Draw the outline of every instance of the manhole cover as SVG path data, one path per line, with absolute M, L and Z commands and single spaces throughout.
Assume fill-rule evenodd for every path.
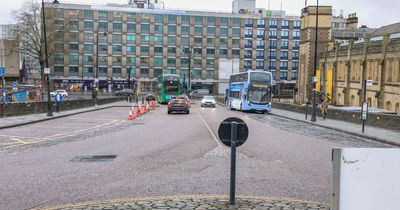
M 71 161 L 74 162 L 103 162 L 112 161 L 118 156 L 116 155 L 94 155 L 92 156 L 78 156 L 72 159 Z

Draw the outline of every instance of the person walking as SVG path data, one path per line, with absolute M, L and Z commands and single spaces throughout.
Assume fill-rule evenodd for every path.
M 325 119 L 328 111 L 329 105 L 329 103 L 327 99 L 326 99 L 321 103 L 320 107 L 321 105 L 321 110 L 323 119 Z

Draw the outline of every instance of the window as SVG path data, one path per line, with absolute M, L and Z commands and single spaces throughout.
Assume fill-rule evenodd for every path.
M 176 52 L 176 48 L 174 47 L 168 47 L 167 51 L 169 55 L 170 54 L 175 54 Z
M 203 28 L 201 27 L 194 27 L 194 31 L 195 35 L 202 35 L 203 31 Z
M 82 24 L 84 24 L 85 30 L 86 31 L 93 31 L 93 21 L 86 21 Z
M 135 54 L 136 50 L 136 46 L 132 45 L 127 45 L 127 53 L 130 54 Z
M 154 77 L 156 78 L 161 75 L 162 75 L 163 71 L 162 69 L 154 69 Z
M 136 35 L 130 34 L 128 34 L 127 37 L 127 41 L 132 43 L 133 42 L 137 41 L 136 40 Z
M 130 65 L 135 65 L 136 63 L 136 57 L 134 56 L 130 56 L 132 57 L 127 57 L 127 63 Z
M 248 26 L 252 26 L 253 24 L 253 19 L 245 19 L 245 25 Z
M 168 36 L 168 45 L 175 45 L 176 43 L 176 36 Z
M 269 32 L 269 36 L 272 37 L 276 37 L 276 30 L 270 30 Z
M 209 25 L 215 25 L 215 17 L 208 17 L 207 20 L 207 25 L 211 26 Z
M 288 73 L 285 71 L 280 71 L 280 79 L 283 80 L 287 80 Z
M 54 25 L 58 28 L 62 28 L 64 25 L 64 20 L 61 20 L 58 19 L 54 20 Z
M 112 68 L 113 72 L 112 70 L 113 74 L 114 74 L 118 75 L 121 74 L 121 68 L 119 67 L 114 67 Z
M 206 63 L 207 68 L 211 68 L 209 67 L 213 68 L 215 64 L 215 60 L 213 59 L 208 59 L 207 58 Z
M 122 57 L 120 56 L 113 56 L 112 58 L 113 64 L 118 65 L 120 65 L 122 61 Z
M 156 57 L 155 56 L 154 61 L 155 66 L 159 66 L 159 67 L 163 65 L 163 58 L 161 57 Z
M 113 12 L 113 20 L 116 21 L 121 21 L 122 19 L 122 13 L 120 12 L 115 12 L 117 11 Z
M 130 23 L 129 23 L 128 22 L 127 27 L 128 32 L 132 32 L 130 33 L 135 32 L 136 32 L 136 24 Z
M 141 32 L 144 33 L 149 33 L 150 27 L 150 25 L 148 24 L 141 24 Z
M 147 14 L 143 13 L 142 15 L 141 13 L 141 22 L 145 22 L 148 23 L 150 19 L 150 18 L 149 14 Z
M 228 35 L 228 28 L 220 28 L 220 36 L 225 37 L 229 36 Z
M 163 36 L 157 35 L 155 37 L 154 35 L 154 40 L 156 44 L 162 44 L 163 42 Z
M 251 29 L 246 29 L 245 32 L 245 36 L 252 36 L 253 34 L 253 30 Z
M 300 37 L 300 31 L 293 31 L 293 37 Z
M 76 32 L 70 32 L 69 35 L 69 40 L 72 41 L 78 42 L 79 40 L 79 34 Z
M 87 32 L 85 32 L 84 35 L 84 40 L 88 42 L 92 42 L 93 40 L 93 33 Z
M 203 23 L 203 17 L 199 16 L 195 16 L 195 24 L 198 25 L 202 25 Z
M 108 28 L 108 22 L 99 22 L 99 30 L 103 30 L 104 33 L 104 30 Z
M 58 18 L 64 18 L 64 10 L 59 8 L 58 8 L 56 9 L 55 10 L 55 17 Z
M 136 68 L 131 66 L 127 67 L 126 71 L 127 69 L 127 73 L 129 76 L 129 73 L 131 77 L 135 77 L 136 75 Z
M 143 43 L 148 44 L 150 41 L 150 35 L 142 35 L 141 37 L 141 41 L 142 45 Z
M 227 54 L 227 49 L 220 49 L 219 52 L 220 56 L 224 56 L 224 58 Z
M 228 24 L 228 18 L 224 17 L 221 17 L 220 20 L 220 25 L 223 26 L 227 26 Z
M 168 58 L 167 60 L 167 64 L 170 65 L 175 65 L 176 63 L 176 59 L 174 58 Z
M 70 55 L 70 61 L 71 63 L 75 63 L 79 62 L 79 55 Z
M 241 33 L 241 29 L 239 28 L 233 28 L 232 31 L 233 36 L 236 37 L 240 37 Z
M 84 13 L 84 19 L 93 19 L 93 11 L 89 10 L 85 10 Z
M 113 34 L 113 43 L 122 43 L 122 35 L 120 34 Z
M 161 14 L 156 14 L 155 13 L 154 18 L 155 23 L 163 23 L 163 15 Z
M 182 24 L 190 24 L 190 16 L 181 16 L 181 20 Z
M 136 22 L 136 14 L 134 13 L 128 13 L 127 16 L 127 21 L 130 22 Z
M 299 21 L 293 21 L 293 26 L 296 28 L 300 28 L 301 24 L 301 22 Z
M 262 29 L 258 29 L 257 32 L 257 36 L 260 37 L 264 37 L 265 31 Z
M 177 21 L 177 16 L 175 15 L 168 15 L 168 23 L 176 23 Z
M 54 70 L 56 74 L 56 75 L 63 76 L 64 74 L 64 67 L 62 66 L 55 66 L 54 69 L 56 70 Z
M 207 54 L 208 55 L 215 55 L 215 49 L 208 49 L 206 50 Z
M 198 43 L 201 44 L 202 42 L 202 38 L 196 37 L 194 39 L 194 43 Z
M 141 54 L 149 53 L 149 47 L 147 46 L 141 46 Z
M 189 45 L 190 39 L 189 37 L 182 37 L 181 40 L 182 44 L 185 45 Z
M 281 48 L 286 49 L 288 49 L 289 42 L 287 41 L 281 41 Z
M 288 67 L 288 62 L 286 61 L 281 61 L 280 64 L 280 68 L 283 69 L 287 69 Z
M 84 63 L 92 63 L 93 61 L 93 56 L 91 55 L 84 55 L 83 58 Z
M 154 47 L 154 52 L 158 54 L 162 54 L 163 52 L 163 47 Z
M 240 44 L 240 39 L 232 39 L 232 45 L 235 46 L 239 46 Z
M 293 61 L 292 64 L 292 69 L 298 69 L 298 62 L 297 61 Z
M 75 43 L 71 43 L 69 44 L 70 50 L 71 51 L 78 51 L 79 49 L 79 44 Z
M 286 38 L 286 40 L 289 36 L 289 31 L 287 30 L 282 30 L 281 32 L 281 36 L 282 38 Z
M 232 49 L 232 55 L 237 56 L 241 55 L 240 54 L 240 49 Z
M 177 32 L 177 26 L 175 25 L 168 25 L 168 33 L 171 34 L 176 34 Z
M 108 13 L 105 11 L 99 11 L 98 16 L 99 16 L 99 20 L 108 20 Z
M 122 30 L 122 23 L 113 23 L 113 31 L 116 32 L 121 32 Z
M 277 44 L 276 40 L 270 40 L 270 48 L 276 48 Z
M 106 75 L 108 70 L 107 71 L 107 67 L 99 67 L 99 71 L 98 69 L 99 73 L 100 74 Z
M 265 20 L 263 19 L 258 19 L 257 21 L 257 25 L 260 26 L 264 26 L 265 24 Z
M 141 65 L 148 65 L 149 63 L 149 57 L 141 57 L 140 60 Z
M 277 22 L 276 19 L 270 19 L 269 22 L 270 27 L 273 26 L 277 26 Z
M 102 53 L 107 53 L 108 51 L 108 45 L 102 44 L 100 44 L 99 47 L 99 52 Z
M 280 54 L 280 58 L 283 59 L 287 60 L 288 58 L 288 51 L 281 51 Z
M 155 25 L 155 33 L 158 34 L 162 34 L 163 32 L 163 25 Z
M 190 33 L 190 27 L 188 26 L 182 26 L 181 29 L 181 33 L 187 35 Z
M 281 22 L 281 26 L 284 28 L 288 28 L 289 25 L 289 21 L 287 20 L 282 20 Z
M 210 45 L 214 45 L 215 44 L 214 41 L 216 39 L 212 38 L 207 38 L 207 44 Z
M 84 44 L 84 49 L 85 53 L 93 53 L 93 44 Z
M 167 70 L 167 74 L 176 74 L 176 69 L 172 68 L 168 68 Z
M 215 71 L 213 70 L 207 70 L 206 73 L 206 78 L 209 79 L 214 79 L 215 75 Z
M 215 27 L 207 27 L 207 34 L 210 35 L 214 35 L 216 30 Z
M 78 10 L 70 10 L 68 11 L 68 15 L 71 19 L 75 19 L 78 18 L 78 13 L 79 15 Z
M 235 27 L 240 27 L 241 23 L 241 19 L 239 18 L 233 18 L 232 21 L 232 25 Z
M 69 74 L 72 75 L 77 75 L 79 71 L 79 67 L 77 66 L 70 66 L 69 69 Z
M 226 38 L 220 38 L 220 46 L 226 46 L 228 42 Z
M 98 60 L 100 64 L 107 64 L 107 60 L 109 60 L 107 58 L 109 57 L 106 56 L 99 56 Z
M 297 72 L 296 71 L 292 71 L 291 76 L 292 76 L 292 80 L 297 80 Z
M 64 63 L 64 55 L 59 53 L 60 54 L 55 54 L 54 57 L 54 61 L 58 63 Z

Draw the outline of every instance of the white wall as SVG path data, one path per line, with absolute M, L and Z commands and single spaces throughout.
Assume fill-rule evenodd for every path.
M 220 58 L 219 61 L 219 80 L 229 80 L 231 74 L 234 73 L 238 73 L 239 71 L 239 59 L 232 59 Z
M 400 149 L 376 148 L 346 148 L 341 150 L 340 165 L 340 193 L 338 197 L 339 199 L 339 210 L 400 210 Z M 333 179 L 338 178 L 334 176 Z

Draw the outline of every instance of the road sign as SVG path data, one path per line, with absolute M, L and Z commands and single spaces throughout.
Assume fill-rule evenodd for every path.
M 18 86 L 16 82 L 14 81 L 12 84 L 13 91 L 17 91 L 18 90 Z
M 44 68 L 44 74 L 50 74 L 50 68 Z
M 236 146 L 240 146 L 247 140 L 248 134 L 248 128 L 245 122 L 238 118 L 232 117 L 224 120 L 220 125 L 218 130 L 218 134 L 219 138 L 223 144 L 229 147 L 231 146 L 231 138 L 232 140 L 231 131 L 231 126 L 232 122 L 236 122 L 238 123 L 237 128 L 237 139 Z
M 362 107 L 362 117 L 361 115 L 363 121 L 367 120 L 368 114 L 368 102 L 363 102 Z
M 0 67 L 0 76 L 1 78 L 4 74 L 5 76 L 6 71 L 5 67 Z
M 366 85 L 368 86 L 372 86 L 373 84 L 373 80 L 366 80 Z

